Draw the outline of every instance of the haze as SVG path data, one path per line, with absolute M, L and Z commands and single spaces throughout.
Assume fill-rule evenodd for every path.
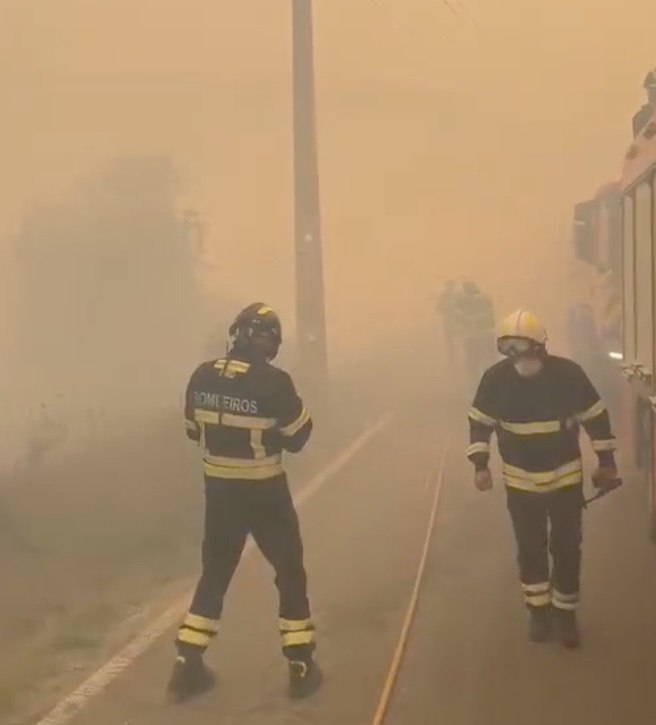
M 384 4 L 403 26 L 369 0 L 333 0 L 316 4 L 320 140 L 328 302 L 332 341 L 339 346 L 362 345 L 362 322 L 373 337 L 401 324 L 408 314 L 425 316 L 438 279 L 462 273 L 524 292 L 532 288 L 538 262 L 561 260 L 572 201 L 589 194 L 598 182 L 614 175 L 628 138 L 629 116 L 641 99 L 641 79 L 655 59 L 649 30 L 656 8 L 644 2 L 629 15 L 623 2 L 468 2 L 478 26 L 453 16 L 441 2 L 427 0 L 386 0 Z M 190 198 L 208 219 L 210 250 L 219 267 L 209 285 L 227 287 L 236 298 L 270 297 L 289 317 L 293 275 L 290 159 L 289 12 L 285 5 L 264 0 L 239 2 L 114 0 L 110 2 L 3 0 L 0 30 L 0 65 L 5 96 L 2 140 L 3 178 L 0 212 L 6 230 L 32 201 L 61 195 L 83 175 L 117 154 L 157 151 L 169 152 L 188 174 Z M 366 274 L 366 291 L 358 286 Z
M 3 92 L 0 145 L 1 344 L 5 376 L 0 443 L 2 521 L 0 540 L 16 582 L 0 610 L 13 624 L 0 661 L 0 718 L 4 675 L 12 678 L 24 618 L 43 623 L 83 612 L 111 592 L 119 621 L 125 608 L 190 568 L 196 560 L 199 500 L 189 502 L 179 411 L 180 393 L 195 362 L 222 348 L 229 319 L 244 304 L 263 299 L 280 312 L 285 328 L 284 364 L 294 359 L 294 261 L 290 2 L 266 0 L 0 0 L 0 82 Z M 642 77 L 656 64 L 656 3 L 612 0 L 315 0 L 317 99 L 329 355 L 334 375 L 353 365 L 352 383 L 368 401 L 408 394 L 430 419 L 423 388 L 437 381 L 435 301 L 445 279 L 469 277 L 492 295 L 499 315 L 524 305 L 540 313 L 558 349 L 568 300 L 581 291 L 571 273 L 570 230 L 573 205 L 619 175 L 634 113 L 643 101 Z M 30 468 L 29 441 L 44 410 L 63 426 L 50 442 L 55 468 Z M 401 480 L 434 443 L 427 432 L 409 435 L 397 461 L 390 442 L 388 466 Z M 197 211 L 203 228 L 200 249 L 185 250 L 177 242 L 195 238 L 173 212 Z M 335 606 L 353 605 L 369 579 L 355 582 L 337 593 Z M 423 357 L 418 377 L 399 363 L 409 346 Z M 357 528 L 361 507 L 333 507 Z M 388 516 L 407 503 L 388 486 Z M 315 571 L 332 572 L 336 567 L 323 548 Z M 423 499 L 409 507 L 407 521 L 424 514 Z M 57 462 L 58 451 L 83 450 L 77 458 Z M 366 484 L 371 456 L 353 479 Z M 122 522 L 102 525 L 97 510 Z M 318 550 L 330 537 L 315 533 Z M 162 487 L 168 500 L 153 507 Z M 141 562 L 138 575 L 125 562 Z

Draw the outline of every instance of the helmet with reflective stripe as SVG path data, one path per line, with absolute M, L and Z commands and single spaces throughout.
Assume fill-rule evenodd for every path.
M 527 310 L 518 309 L 499 323 L 497 338 L 497 348 L 501 354 L 512 356 L 531 353 L 544 350 L 547 340 L 547 334 L 545 328 L 536 316 Z
M 229 329 L 230 336 L 234 338 L 234 346 L 239 350 L 249 352 L 261 351 L 268 360 L 275 358 L 282 340 L 282 331 L 280 319 L 274 310 L 264 303 L 256 302 L 243 309 L 236 317 Z

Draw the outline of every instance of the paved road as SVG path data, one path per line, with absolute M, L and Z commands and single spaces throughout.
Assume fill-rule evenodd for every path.
M 271 573 L 258 554 L 244 561 L 227 602 L 223 630 L 207 657 L 220 674 L 221 688 L 182 708 L 166 705 L 162 693 L 173 660 L 172 633 L 156 645 L 71 721 L 73 725 L 178 725 L 184 712 L 185 725 L 249 725 L 306 722 L 357 725 L 371 719 L 412 587 L 432 493 L 427 486 L 427 476 L 438 463 L 445 440 L 431 421 L 407 409 L 303 506 L 302 518 L 313 601 L 320 635 L 319 656 L 327 674 L 324 689 L 311 701 L 292 705 L 285 696 L 286 670 L 278 648 L 275 593 Z
M 566 652 L 556 645 L 531 646 L 525 639 L 524 613 L 515 576 L 512 541 L 505 514 L 502 490 L 483 497 L 471 490 L 469 469 L 462 463 L 463 430 L 456 430 L 417 617 L 386 725 L 648 725 L 656 711 L 656 689 L 651 685 L 656 667 L 656 588 L 655 555 L 645 542 L 643 494 L 628 487 L 591 508 L 587 517 L 583 620 L 585 645 L 581 652 Z M 275 594 L 268 569 L 258 555 L 245 560 L 228 599 L 223 631 L 210 652 L 209 661 L 221 674 L 221 688 L 182 708 L 165 705 L 163 690 L 173 656 L 172 631 L 71 721 L 71 725 L 237 725 L 371 725 L 408 601 L 421 548 L 432 492 L 426 487 L 426 475 L 435 468 L 445 445 L 445 432 L 426 414 L 424 400 L 418 406 L 410 407 L 303 506 L 302 514 L 313 599 L 321 636 L 319 654 L 327 675 L 324 689 L 310 701 L 292 704 L 284 697 L 285 669 L 278 652 Z
M 584 648 L 577 652 L 564 651 L 557 644 L 533 645 L 525 641 L 525 614 L 516 588 L 512 541 L 507 527 L 502 490 L 491 498 L 453 485 L 446 490 L 438 522 L 438 534 L 432 546 L 427 577 L 395 698 L 385 725 L 619 725 L 646 725 L 656 718 L 656 553 L 646 542 L 645 496 L 642 491 L 627 487 L 589 508 L 586 519 L 583 603 L 581 613 Z

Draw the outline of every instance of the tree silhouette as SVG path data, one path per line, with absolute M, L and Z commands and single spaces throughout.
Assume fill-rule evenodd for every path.
M 198 236 L 176 204 L 182 190 L 180 177 L 168 157 L 145 157 L 118 158 L 107 170 L 81 185 L 71 201 L 37 205 L 27 214 L 13 240 L 12 305 L 16 319 L 13 356 L 34 386 L 77 391 L 81 403 L 104 404 L 122 394 L 138 398 L 143 404 L 180 382 L 180 375 L 200 351 L 208 330 L 207 306 L 196 278 Z

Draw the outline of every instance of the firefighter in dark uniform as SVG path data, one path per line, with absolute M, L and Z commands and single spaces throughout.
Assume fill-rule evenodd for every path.
M 656 68 L 647 74 L 643 82 L 643 86 L 647 95 L 647 101 L 636 113 L 633 117 L 632 122 L 632 129 L 634 138 L 643 131 L 650 121 L 656 110 Z
M 562 644 L 572 649 L 581 645 L 576 613 L 579 597 L 582 527 L 582 513 L 584 505 L 582 461 L 579 443 L 579 425 L 583 426 L 598 457 L 599 466 L 591 478 L 598 489 L 612 487 L 618 477 L 614 459 L 615 441 L 607 411 L 593 385 L 581 367 L 571 360 L 548 354 L 546 348 L 547 335 L 539 321 L 530 312 L 518 310 L 501 323 L 497 343 L 499 352 L 507 357 L 484 372 L 469 413 L 470 439 L 467 455 L 475 467 L 475 485 L 481 491 L 492 489 L 492 478 L 488 467 L 491 435 L 496 430 L 509 511 L 516 539 L 521 583 L 530 618 L 529 635 L 532 640 L 541 642 L 549 639 L 553 625 Z M 554 561 L 550 571 L 549 550 Z
M 462 285 L 462 289 L 456 300 L 454 314 L 465 365 L 472 385 L 479 379 L 481 372 L 490 362 L 494 353 L 494 310 L 491 298 L 480 290 L 476 284 L 470 281 L 465 281 Z
M 176 641 L 178 656 L 167 690 L 179 701 L 212 688 L 215 676 L 204 664 L 203 654 L 218 630 L 224 598 L 249 534 L 275 570 L 280 602 L 279 623 L 283 655 L 288 659 L 291 697 L 303 697 L 315 691 L 321 683 L 321 673 L 313 658 L 315 635 L 310 613 L 299 523 L 283 466 L 283 452 L 299 453 L 310 437 L 313 423 L 288 373 L 270 364 L 282 343 L 281 323 L 273 310 L 260 302 L 243 309 L 229 329 L 232 345 L 226 357 L 202 363 L 191 376 L 186 392 L 185 421 L 188 438 L 198 443 L 203 452 L 205 489 L 205 527 L 202 551 L 202 574 L 186 617 L 179 628 Z
M 456 319 L 456 312 L 459 290 L 455 281 L 450 280 L 445 283 L 436 306 L 436 311 L 441 319 L 443 335 L 447 356 L 447 360 L 450 367 L 454 366 L 456 362 L 456 332 L 457 328 Z

